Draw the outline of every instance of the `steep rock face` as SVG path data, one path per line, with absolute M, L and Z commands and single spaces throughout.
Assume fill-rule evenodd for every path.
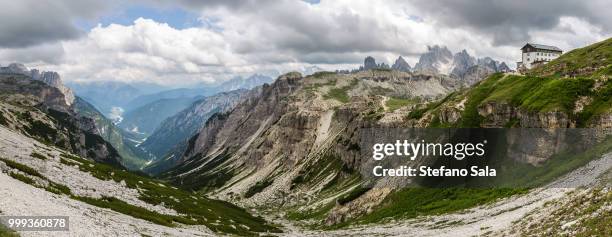
M 488 57 L 478 59 L 472 56 L 465 50 L 463 50 L 453 55 L 452 52 L 445 47 L 437 46 L 428 47 L 428 51 L 420 56 L 419 62 L 415 66 L 414 71 L 420 73 L 449 75 L 462 81 L 465 85 L 469 86 L 490 75 L 497 72 L 508 72 L 510 70 L 505 63 L 496 61 Z
M 206 121 L 211 116 L 216 113 L 225 113 L 234 107 L 238 103 L 242 101 L 247 94 L 247 90 L 235 90 L 237 91 L 226 92 L 203 98 L 195 102 L 189 107 L 175 115 L 164 120 L 155 131 L 140 147 L 146 150 L 159 158 L 163 157 L 174 147 L 180 143 L 184 142 L 195 134 Z
M 202 96 L 198 96 L 194 97 L 184 97 L 176 98 L 160 99 L 133 109 L 122 114 L 120 122 L 116 124 L 125 130 L 135 134 L 139 134 L 143 137 L 146 137 L 152 134 L 157 127 L 166 119 L 189 107 L 194 102 L 202 98 Z
M 234 177 L 247 175 L 255 171 L 265 177 L 276 167 L 281 164 L 290 165 L 297 162 L 289 160 L 297 154 L 304 154 L 309 148 L 300 142 L 310 130 L 305 128 L 313 127 L 316 122 L 313 116 L 307 113 L 291 112 L 296 108 L 290 109 L 288 96 L 300 88 L 303 80 L 299 73 L 292 73 L 280 77 L 271 85 L 265 85 L 252 96 L 248 96 L 242 103 L 227 114 L 217 114 L 209 119 L 197 135 L 190 139 L 185 151 L 178 153 L 184 155 L 178 158 L 169 157 L 179 165 L 162 175 L 174 183 L 180 184 L 185 188 L 197 190 L 204 188 L 208 190 L 221 187 Z M 273 125 L 275 130 L 269 130 Z
M 589 126 L 592 127 L 597 127 L 609 129 L 612 128 L 612 113 L 608 113 L 610 114 L 603 114 L 595 117 L 592 122 Z
M 427 46 L 427 52 L 421 55 L 417 64 L 415 65 L 414 70 L 420 72 L 424 73 L 441 74 L 449 75 L 452 70 L 453 56 L 451 52 L 448 48 L 437 45 L 433 46 Z
M 466 84 L 469 85 L 473 85 L 483 79 L 497 72 L 496 70 L 492 68 L 479 65 L 474 65 L 474 66 L 467 68 L 464 73 L 460 75 L 455 75 Z
M 107 118 L 99 111 L 95 107 L 79 97 L 77 97 L 71 108 L 74 112 L 80 116 L 90 118 L 94 123 L 93 133 L 100 136 L 114 147 L 121 157 L 121 161 L 122 165 L 131 170 L 139 170 L 148 159 L 148 155 L 137 146 L 136 139 L 129 134 L 118 127 L 111 120 Z
M 36 69 L 32 69 L 31 74 L 32 79 L 42 81 L 49 85 L 58 89 L 65 95 L 66 102 L 69 106 L 73 104 L 75 99 L 74 93 L 73 93 L 71 89 L 67 87 L 63 84 L 59 74 L 56 72 L 40 72 Z
M 233 110 L 229 116 L 223 119 L 223 129 L 217 134 L 204 132 L 200 132 L 201 135 L 195 141 L 193 149 L 189 150 L 185 153 L 186 157 L 190 157 L 199 153 L 206 154 L 213 150 L 216 146 L 209 146 L 209 141 L 214 140 L 217 145 L 224 145 L 228 144 L 230 148 L 235 150 L 239 149 L 238 145 L 246 143 L 252 135 L 256 133 L 259 129 L 277 121 L 286 111 L 287 101 L 283 100 L 288 95 L 298 89 L 301 85 L 301 74 L 289 74 L 279 78 L 275 83 L 269 86 L 265 85 L 261 88 L 261 93 L 254 92 L 259 96 L 248 97 L 240 106 Z M 210 129 L 208 126 L 203 129 Z M 212 139 L 212 135 L 217 136 Z
M 36 69 L 28 70 L 23 64 L 13 63 L 6 67 L 0 67 L 0 74 L 19 74 L 31 77 L 32 79 L 41 81 L 47 84 L 60 90 L 65 97 L 65 102 L 69 107 L 74 102 L 75 98 L 73 93 L 71 89 L 65 86 L 62 82 L 60 77 L 58 73 L 54 72 L 41 72 Z
M 446 94 L 456 88 L 445 84 L 455 80 L 445 77 L 426 76 L 394 71 L 364 71 L 353 74 L 334 74 L 316 75 L 304 78 L 297 74 L 283 75 L 271 85 L 264 85 L 259 92 L 246 99 L 229 112 L 213 115 L 196 135 L 185 144 L 182 152 L 175 152 L 167 159 L 178 164 L 174 168 L 162 174 L 163 178 L 189 189 L 211 191 L 223 199 L 232 199 L 244 197 L 240 202 L 250 206 L 267 205 L 288 205 L 300 202 L 304 195 L 315 195 L 327 186 L 334 186 L 334 177 L 355 183 L 357 175 L 352 169 L 357 169 L 361 159 L 358 146 L 361 127 L 374 125 L 383 115 L 385 97 L 398 96 L 433 98 Z M 346 190 L 349 186 L 341 186 L 337 190 Z
M 502 62 L 498 65 L 497 70 L 499 72 L 510 72 L 511 70 L 506 64 L 505 62 Z
M 484 122 L 482 123 L 482 127 L 503 127 L 513 120 L 517 121 L 516 125 L 525 128 L 576 128 L 576 121 L 572 121 L 566 113 L 556 111 L 546 112 L 529 112 L 506 104 L 493 102 L 488 102 L 478 107 L 478 113 L 485 118 Z
M 411 70 L 411 66 L 406 62 L 402 56 L 399 56 L 394 63 L 391 68 L 395 70 L 401 71 L 404 72 L 410 72 Z
M 28 77 L 21 75 L 0 75 L 0 94 L 2 98 L 0 105 L 1 114 L 0 123 L 6 127 L 23 133 L 47 143 L 52 144 L 97 161 L 121 167 L 120 162 L 121 158 L 115 149 L 98 135 L 95 123 L 92 119 L 79 116 L 66 104 L 64 94 L 57 89 L 40 81 L 32 80 Z
M 365 58 L 364 63 L 363 69 L 366 70 L 368 70 L 376 68 L 378 66 L 374 58 L 370 56 L 369 56 Z
M 456 53 L 453 57 L 453 63 L 454 67 L 451 73 L 452 75 L 456 75 L 461 76 L 465 75 L 468 69 L 476 65 L 476 59 L 468 54 L 466 50 Z

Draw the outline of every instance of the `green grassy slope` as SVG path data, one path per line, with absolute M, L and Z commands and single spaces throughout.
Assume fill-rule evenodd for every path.
M 499 73 L 491 76 L 470 88 L 451 95 L 440 102 L 428 105 L 415 110 L 408 115 L 407 119 L 419 119 L 427 113 L 435 115 L 429 126 L 436 127 L 480 127 L 485 118 L 478 114 L 478 109 L 487 103 L 504 104 L 526 112 L 538 113 L 555 111 L 565 113 L 571 119 L 575 121 L 578 127 L 589 127 L 597 117 L 603 114 L 612 112 L 612 62 L 612 38 L 583 48 L 581 48 L 567 53 L 549 63 L 533 69 L 525 75 L 506 75 Z M 466 100 L 464 109 L 461 113 L 461 118 L 456 124 L 439 124 L 439 109 L 446 104 L 451 105 L 463 100 Z M 580 111 L 574 111 L 578 100 L 584 100 L 583 107 Z M 521 124 L 508 124 L 519 126 Z
M 596 43 L 589 46 L 573 50 L 564 54 L 558 58 L 542 66 L 535 68 L 528 73 L 529 75 L 538 76 L 587 76 L 594 75 L 599 76 L 606 73 L 610 75 L 612 64 L 612 38 Z

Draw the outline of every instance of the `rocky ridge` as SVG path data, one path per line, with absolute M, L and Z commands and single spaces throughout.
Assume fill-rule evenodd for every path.
M 164 164 L 156 164 L 160 159 L 169 157 L 173 155 L 171 151 L 179 149 L 187 144 L 187 140 L 198 132 L 201 126 L 215 113 L 225 113 L 234 108 L 234 106 L 250 96 L 257 94 L 259 89 L 248 91 L 243 89 L 226 92 L 203 98 L 193 103 L 190 107 L 163 121 L 153 134 L 146 139 L 139 147 L 154 155 L 157 159 L 153 160 L 146 170 L 151 171 L 161 169 L 157 167 Z M 176 153 L 175 157 L 182 155 Z
M 180 159 L 176 159 L 176 167 L 162 174 L 165 179 L 189 189 L 198 190 L 204 188 L 213 192 L 216 197 L 240 202 L 246 205 L 280 205 L 285 202 L 290 205 L 300 202 L 303 196 L 315 196 L 335 177 L 346 181 L 340 189 L 346 191 L 358 183 L 355 174 L 349 170 L 358 164 L 359 151 L 354 148 L 359 138 L 358 130 L 362 125 L 375 123 L 385 116 L 385 99 L 406 96 L 430 100 L 444 95 L 458 88 L 453 79 L 442 76 L 428 76 L 396 71 L 365 71 L 352 74 L 321 73 L 306 77 L 294 72 L 281 76 L 271 85 L 263 85 L 260 93 L 239 104 L 231 111 L 212 116 L 195 136 L 190 139 L 182 155 Z M 329 169 L 313 168 L 328 163 L 333 167 Z M 301 176 L 308 176 L 307 181 L 299 181 Z M 398 123 L 400 119 L 388 123 Z
M 57 72 L 47 71 L 42 71 L 42 72 L 37 69 L 28 70 L 23 64 L 13 63 L 5 67 L 0 67 L 0 74 L 19 74 L 31 77 L 34 80 L 38 80 L 58 89 L 61 91 L 65 98 L 65 103 L 69 106 L 73 104 L 75 99 L 74 94 L 71 89 L 67 87 L 63 84 L 59 74 Z
M 391 67 L 391 69 L 406 72 L 410 72 L 412 69 L 410 65 L 406 62 L 402 56 L 399 56 Z
M 18 74 L 6 75 L 0 75 L 0 96 L 3 100 L 0 104 L 0 124 L 46 142 L 66 149 L 72 152 L 97 161 L 121 167 L 121 157 L 111 145 L 99 136 L 95 123 L 92 119 L 80 116 L 66 103 L 64 94 L 56 88 L 26 76 Z

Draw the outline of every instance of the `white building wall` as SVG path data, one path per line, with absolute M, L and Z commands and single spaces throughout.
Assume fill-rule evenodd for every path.
M 540 52 L 539 52 L 530 52 L 526 53 L 522 53 L 522 61 L 525 66 L 528 70 L 532 68 L 532 63 L 536 61 L 542 61 L 542 60 L 546 61 L 550 61 L 557 58 L 562 54 L 558 53 Z

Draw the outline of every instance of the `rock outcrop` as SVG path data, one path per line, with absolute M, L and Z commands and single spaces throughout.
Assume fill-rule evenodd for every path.
M 374 58 L 370 56 L 367 56 L 364 60 L 363 70 L 368 70 L 373 69 L 378 67 Z
M 163 158 L 173 148 L 187 142 L 189 138 L 195 135 L 202 126 L 210 117 L 216 113 L 226 113 L 235 107 L 234 106 L 258 91 L 259 89 L 252 90 L 254 91 L 240 90 L 226 92 L 203 98 L 195 102 L 188 108 L 164 120 L 151 136 L 139 146 L 158 158 Z M 155 165 L 155 159 L 152 164 Z
M 436 45 L 437 46 L 429 46 L 427 52 L 421 55 L 419 62 L 415 65 L 414 70 L 416 73 L 437 74 L 449 75 L 462 81 L 465 85 L 469 86 L 495 72 L 508 72 L 510 70 L 505 63 L 496 61 L 488 57 L 478 59 L 472 56 L 465 50 L 463 50 L 453 55 L 451 51 L 448 48 Z
M 65 97 L 65 103 L 69 106 L 73 104 L 75 99 L 74 94 L 71 89 L 67 87 L 63 84 L 59 74 L 57 72 L 45 71 L 41 72 L 37 69 L 28 70 L 23 64 L 13 63 L 5 67 L 0 67 L 0 74 L 19 74 L 23 75 L 28 76 L 34 80 L 38 80 L 43 82 L 47 84 L 60 90 Z
M 476 65 L 476 59 L 468 54 L 466 50 L 456 53 L 453 57 L 453 63 L 454 67 L 451 73 L 453 75 L 461 76 L 465 75 L 468 70 L 472 67 Z
M 21 74 L 2 74 L 0 78 L 0 95 L 2 99 L 0 103 L 0 124 L 39 140 L 68 150 L 76 154 L 101 162 L 121 167 L 121 157 L 114 148 L 97 134 L 95 123 L 92 119 L 77 115 L 71 107 L 67 105 L 65 96 L 59 89 L 52 87 L 41 81 L 33 80 L 29 77 Z
M 399 56 L 391 67 L 391 69 L 392 69 L 404 72 L 409 72 L 412 70 L 410 65 L 406 62 L 402 56 Z
M 451 52 L 448 48 L 444 46 L 435 45 L 433 46 L 428 46 L 427 51 L 420 56 L 419 61 L 415 65 L 414 69 L 416 72 L 436 74 L 440 74 L 449 75 L 453 68 L 453 56 Z

